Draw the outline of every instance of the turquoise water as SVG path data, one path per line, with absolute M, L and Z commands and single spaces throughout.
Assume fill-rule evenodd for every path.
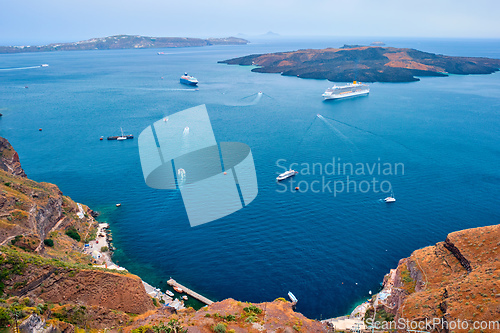
M 218 60 L 255 53 L 366 43 L 373 40 L 331 39 L 259 41 L 246 46 L 226 46 L 161 50 L 167 55 L 157 56 L 158 50 L 130 50 L 0 55 L 0 135 L 9 139 L 19 153 L 24 168 L 30 178 L 57 184 L 65 194 L 102 212 L 100 219 L 110 222 L 116 247 L 115 260 L 153 285 L 165 287 L 169 276 L 215 301 L 230 297 L 240 300 L 259 302 L 286 296 L 290 289 L 299 299 L 297 310 L 312 318 L 324 318 L 344 314 L 358 301 L 369 297 L 369 290 L 376 291 L 384 275 L 414 250 L 444 240 L 447 233 L 461 229 L 498 223 L 500 216 L 498 201 L 500 194 L 500 74 L 423 79 L 419 82 L 397 84 L 373 83 L 370 96 L 335 102 L 323 102 L 320 95 L 331 82 L 249 72 L 251 68 L 218 64 Z M 249 206 L 225 218 L 194 228 L 190 228 L 179 192 L 155 190 L 147 187 L 142 177 L 136 139 L 122 142 L 99 140 L 100 136 L 118 135 L 120 130 L 137 135 L 146 127 L 165 116 L 198 104 L 206 104 L 217 140 L 243 142 L 251 147 L 257 170 L 259 195 Z M 277 192 L 283 188 L 275 183 L 276 172 L 283 171 L 276 164 L 279 159 L 302 163 L 329 163 L 333 157 L 347 163 L 404 163 L 404 175 L 377 175 L 378 180 L 391 182 L 398 202 L 389 206 L 381 201 L 386 193 L 349 193 Z M 407 47 L 451 55 L 500 57 L 498 40 L 410 40 L 389 40 L 389 46 Z M 177 80 L 185 70 L 200 80 L 199 91 L 180 85 Z M 322 179 L 322 175 L 307 175 L 303 172 L 294 179 L 310 182 Z M 35 66 L 45 63 L 50 67 L 19 70 L 4 69 Z M 346 177 L 325 175 L 325 181 L 343 181 Z M 353 177 L 358 182 L 372 180 L 371 175 Z M 254 98 L 259 90 L 264 93 L 259 101 Z

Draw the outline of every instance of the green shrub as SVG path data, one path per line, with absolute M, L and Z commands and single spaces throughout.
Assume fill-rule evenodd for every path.
M 11 317 L 9 312 L 6 308 L 0 307 L 0 326 L 5 327 L 10 324 L 11 320 Z
M 225 320 L 230 321 L 236 321 L 236 316 L 231 314 L 227 315 L 224 318 Z
M 55 246 L 54 245 L 54 241 L 51 239 L 45 239 L 44 242 L 45 245 L 51 247 Z
M 72 227 L 67 230 L 66 230 L 65 234 L 71 238 L 79 242 L 81 239 L 80 235 L 74 227 Z
M 101 252 L 107 252 L 109 250 L 107 246 L 103 246 L 102 248 L 101 246 Z
M 18 235 L 14 237 L 15 238 L 11 240 L 11 244 L 14 245 L 22 238 L 23 238 L 23 235 Z
M 213 331 L 217 333 L 226 333 L 226 329 L 227 329 L 225 324 L 223 323 L 219 323 L 213 327 Z
M 258 314 L 262 313 L 262 309 L 261 309 L 256 306 L 252 304 L 252 305 L 249 306 L 244 308 L 243 310 L 248 313 L 253 313 Z

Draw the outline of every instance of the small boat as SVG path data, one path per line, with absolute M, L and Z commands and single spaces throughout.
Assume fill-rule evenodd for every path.
M 396 202 L 396 199 L 394 198 L 394 194 L 391 190 L 391 196 L 385 198 L 384 201 L 387 203 L 391 203 Z
M 117 203 L 116 206 L 116 207 L 120 207 L 121 205 L 121 203 Z
M 182 296 L 183 301 L 184 300 L 188 300 L 188 297 L 184 295 L 185 296 Z
M 162 52 L 159 52 L 156 54 L 160 55 L 164 55 L 166 53 Z
M 294 303 L 297 303 L 298 301 L 298 299 L 294 296 L 292 292 L 289 291 L 288 294 L 289 299 Z
M 179 293 L 183 293 L 183 291 L 180 287 L 174 286 L 173 288 L 175 291 Z
M 166 294 L 171 297 L 174 297 L 174 293 L 169 290 L 166 290 L 165 293 Z
M 180 83 L 188 85 L 195 86 L 198 84 L 198 80 L 195 77 L 189 76 L 187 72 L 180 78 Z
M 47 64 L 42 64 L 41 67 L 49 67 L 49 65 Z
M 290 177 L 294 176 L 299 173 L 298 172 L 294 170 L 291 169 L 281 174 L 276 178 L 278 180 L 276 181 L 280 181 Z

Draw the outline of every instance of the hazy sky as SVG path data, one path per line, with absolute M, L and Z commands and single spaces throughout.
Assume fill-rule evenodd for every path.
M 256 35 L 271 31 L 290 36 L 306 35 L 339 36 L 469 37 L 490 38 L 500 38 L 500 0 L 422 0 L 415 1 L 393 0 L 254 0 L 250 1 L 232 0 L 134 0 L 0 0 L 0 45 L 74 41 L 118 34 L 135 34 L 153 36 L 219 37 L 239 34 Z

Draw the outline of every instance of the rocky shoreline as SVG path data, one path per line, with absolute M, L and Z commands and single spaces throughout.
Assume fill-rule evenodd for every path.
M 121 271 L 127 271 L 127 269 L 116 264 L 112 260 L 113 251 L 117 249 L 113 246 L 112 239 L 112 233 L 108 223 L 99 223 L 95 240 L 89 241 L 84 247 L 82 251 L 84 254 L 92 256 L 94 262 L 94 266 L 97 267 Z M 164 293 L 158 288 L 154 287 L 141 279 L 147 294 L 156 299 L 158 302 L 174 308 L 178 310 L 185 308 L 183 300 L 176 299 Z

